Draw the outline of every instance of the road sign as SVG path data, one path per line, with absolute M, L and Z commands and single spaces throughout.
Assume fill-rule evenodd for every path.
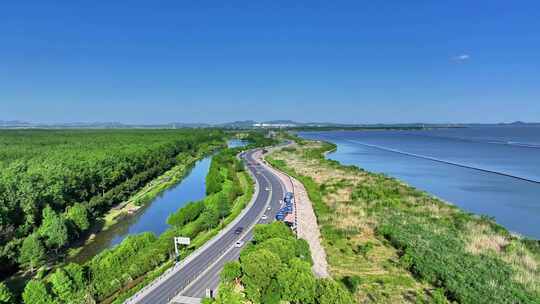
M 178 245 L 190 245 L 190 238 L 188 237 L 174 237 L 174 243 L 176 256 L 177 262 L 179 259 L 179 252 Z
M 177 244 L 184 245 L 190 245 L 190 238 L 188 237 L 175 237 L 175 241 Z

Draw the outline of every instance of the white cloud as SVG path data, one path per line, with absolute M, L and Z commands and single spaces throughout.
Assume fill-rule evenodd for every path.
M 465 61 L 470 59 L 470 55 L 466 54 L 463 54 L 453 57 L 453 60 L 460 62 Z

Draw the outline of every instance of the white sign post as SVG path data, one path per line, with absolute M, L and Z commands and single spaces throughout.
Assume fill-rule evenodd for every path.
M 174 237 L 174 240 L 175 250 L 177 261 L 179 258 L 179 252 L 178 245 L 190 245 L 190 238 L 188 237 Z

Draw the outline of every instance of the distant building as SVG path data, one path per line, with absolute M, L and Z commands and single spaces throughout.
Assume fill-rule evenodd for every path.
M 252 127 L 267 128 L 278 128 L 295 127 L 296 125 L 297 124 L 285 123 L 256 123 L 252 125 L 254 126 Z

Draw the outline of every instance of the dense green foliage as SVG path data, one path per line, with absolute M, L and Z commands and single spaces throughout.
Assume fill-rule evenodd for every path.
M 185 159 L 187 155 L 194 155 L 223 144 L 224 135 L 221 131 L 211 130 L 103 130 L 59 131 L 45 130 L 0 131 L 0 233 L 0 273 L 4 276 L 15 270 L 19 260 L 31 269 L 44 261 L 39 250 L 26 250 L 20 254 L 20 248 L 38 248 L 35 238 L 39 238 L 47 250 L 57 252 L 90 228 L 92 220 L 104 214 L 114 205 L 127 199 L 132 194 L 151 180 Z M 33 239 L 25 244 L 24 239 L 31 234 Z M 37 257 L 30 259 L 31 252 L 36 252 Z
M 194 220 L 204 211 L 205 206 L 203 200 L 195 202 L 191 202 L 187 204 L 176 212 L 170 215 L 167 220 L 167 223 L 172 226 L 180 227 Z
M 381 224 L 376 230 L 402 252 L 400 262 L 420 278 L 435 285 L 444 287 L 447 298 L 463 303 L 534 303 L 538 301 L 540 295 L 530 292 L 521 284 L 514 280 L 515 270 L 508 264 L 496 256 L 488 253 L 478 254 L 472 254 L 466 250 L 466 240 L 462 235 L 465 231 L 465 223 L 485 220 L 485 224 L 493 227 L 497 231 L 507 234 L 502 228 L 486 219 L 479 220 L 468 214 L 459 211 L 451 213 L 450 217 L 433 216 L 429 210 L 417 210 L 414 205 L 402 198 L 407 194 L 423 197 L 424 194 L 410 188 L 404 188 L 393 180 L 381 175 L 377 175 L 374 183 L 364 183 L 357 187 L 352 195 L 355 200 L 369 203 L 367 211 L 376 216 L 381 217 Z
M 235 157 L 240 149 L 225 149 L 213 156 L 211 166 L 218 169 L 207 174 L 218 174 L 222 176 L 220 191 L 209 195 L 204 200 L 190 203 L 173 214 L 167 219 L 171 227 L 158 237 L 150 233 L 144 233 L 128 237 L 122 243 L 115 247 L 102 252 L 83 265 L 72 264 L 59 268 L 39 283 L 43 285 L 27 285 L 25 292 L 29 298 L 34 294 L 46 292 L 46 296 L 58 302 L 65 303 L 88 303 L 84 301 L 101 301 L 111 296 L 134 280 L 143 276 L 149 272 L 174 259 L 173 236 L 182 235 L 193 239 L 192 245 L 183 251 L 182 255 L 186 255 L 192 251 L 200 236 L 204 236 L 208 231 L 219 226 L 225 216 L 230 214 L 235 202 L 246 190 L 241 187 L 237 176 L 243 171 L 237 171 L 239 160 Z M 79 222 L 75 215 L 79 212 L 73 212 L 74 216 L 70 217 L 75 225 Z
M 243 303 L 246 299 L 254 303 L 264 303 L 277 304 L 281 301 L 286 301 L 290 303 L 318 303 L 323 304 L 336 303 L 341 304 L 352 303 L 351 297 L 341 285 L 329 279 L 316 279 L 311 270 L 311 257 L 307 243 L 303 240 L 297 240 L 287 226 L 280 222 L 269 224 L 257 225 L 254 230 L 253 241 L 241 251 L 240 262 L 230 262 L 225 265 L 221 277 L 221 283 L 217 298 L 213 303 Z M 245 298 L 233 288 L 236 283 L 241 283 L 244 288 Z
M 409 218 L 397 216 L 389 219 L 388 223 L 380 227 L 379 232 L 390 240 L 394 246 L 402 250 L 401 262 L 422 279 L 445 288 L 447 297 L 460 303 L 539 303 L 539 294 L 533 294 L 513 279 L 515 272 L 508 264 L 497 258 L 486 254 L 476 255 L 469 253 L 464 249 L 466 245 L 453 228 L 449 228 L 445 233 L 437 232 L 437 224 L 433 225 L 415 222 Z
M 13 296 L 11 292 L 4 283 L 0 283 L 0 304 L 10 304 L 14 302 Z

